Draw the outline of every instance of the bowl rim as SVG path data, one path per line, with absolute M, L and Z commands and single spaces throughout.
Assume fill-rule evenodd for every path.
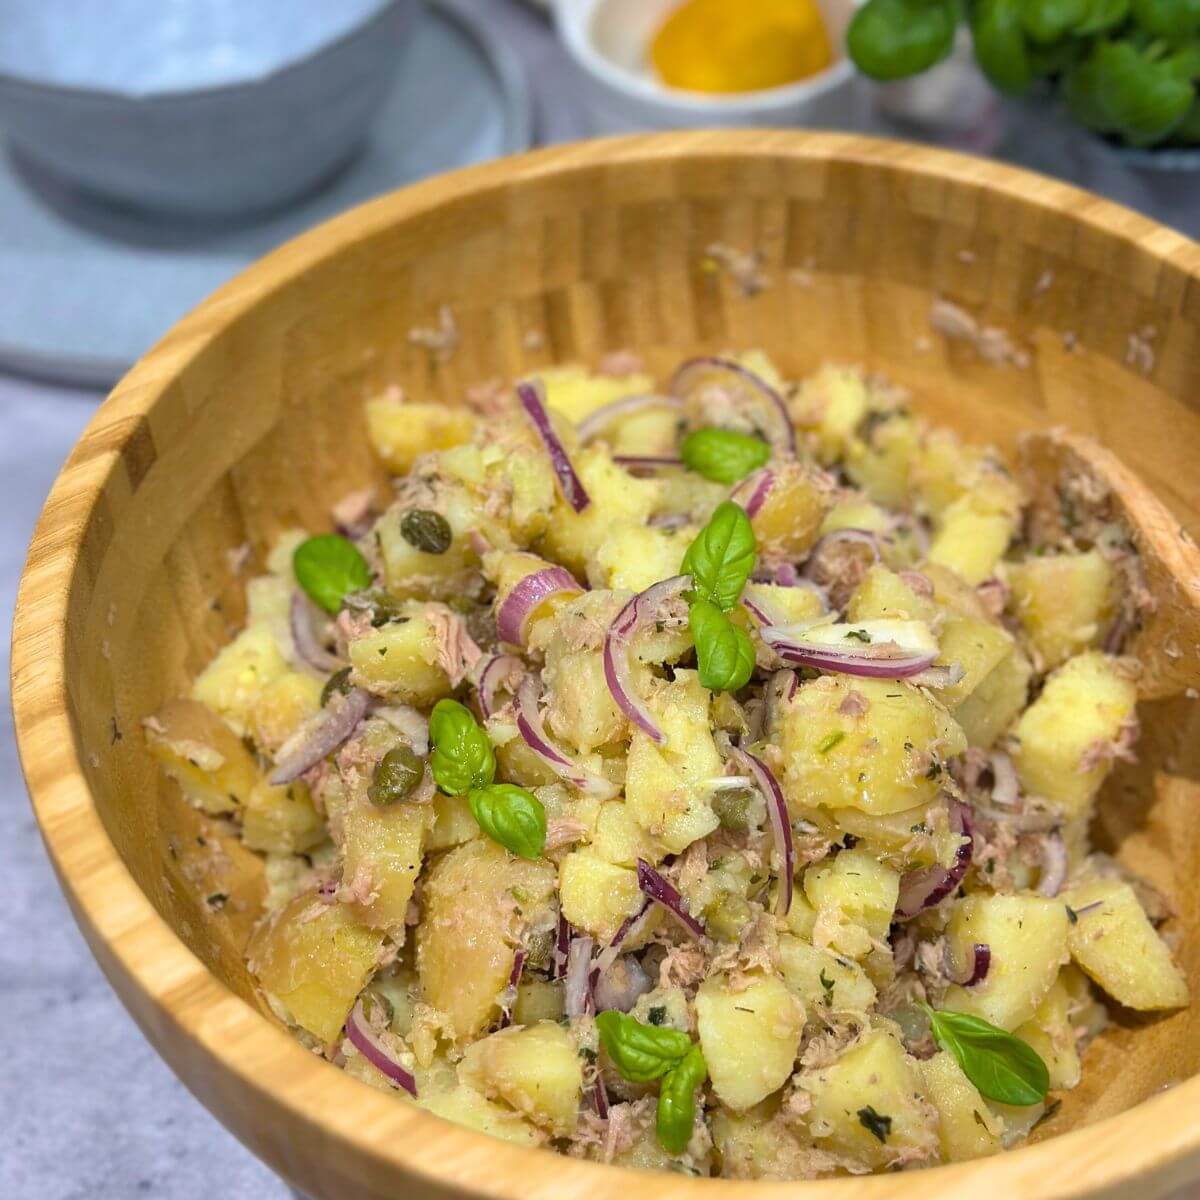
M 591 76 L 622 95 L 677 113 L 719 119 L 730 116 L 763 117 L 820 96 L 845 83 L 854 75 L 853 65 L 844 51 L 826 68 L 795 82 L 753 91 L 726 94 L 701 92 L 672 87 L 641 76 L 616 64 L 598 51 L 590 34 L 590 21 L 598 6 L 608 0 L 551 0 L 556 30 L 575 64 Z M 862 0 L 850 0 L 853 7 Z
M 224 83 L 193 88 L 179 87 L 145 90 L 138 90 L 93 85 L 60 83 L 34 78 L 0 67 L 0 87 L 13 93 L 18 101 L 24 96 L 100 105 L 158 104 L 177 105 L 198 101 L 224 100 L 272 84 L 293 74 L 310 69 L 323 58 L 364 34 L 407 6 L 416 7 L 429 0 L 375 0 L 375 8 L 329 40 L 322 41 L 302 54 L 256 74 L 241 76 Z
M 1200 244 L 1119 205 L 1031 172 L 942 150 L 849 134 L 753 130 L 640 135 L 555 146 L 434 178 L 360 205 L 275 250 L 214 293 L 143 357 L 98 409 L 53 484 L 33 536 L 16 601 L 12 649 L 12 705 L 20 760 L 37 821 L 65 895 L 94 955 L 146 1035 L 187 1084 L 232 1130 L 285 1175 L 315 1160 L 260 1132 L 264 1127 L 302 1129 L 326 1155 L 336 1156 L 342 1181 L 419 1180 L 447 1194 L 502 1200 L 545 1200 L 632 1192 L 632 1200 L 698 1200 L 702 1191 L 718 1200 L 794 1200 L 796 1184 L 702 1179 L 625 1170 L 501 1142 L 385 1096 L 317 1058 L 208 971 L 143 894 L 110 840 L 89 790 L 85 757 L 70 720 L 65 662 L 71 590 L 91 516 L 112 472 L 122 470 L 122 451 L 172 382 L 226 327 L 310 268 L 375 233 L 465 195 L 510 196 L 517 185 L 582 169 L 701 158 L 748 162 L 768 158 L 796 164 L 838 162 L 901 172 L 932 192 L 954 185 L 997 192 L 1057 217 L 1070 212 L 1072 220 L 1174 266 L 1200 292 Z M 1113 1117 L 998 1156 L 899 1175 L 853 1177 L 804 1183 L 806 1200 L 916 1200 L 932 1191 L 942 1200 L 1018 1194 L 1025 1200 L 1066 1200 L 1087 1194 L 1126 1195 L 1125 1184 L 1148 1200 L 1200 1174 L 1200 1075 Z M 415 1134 L 422 1153 L 405 1150 Z M 291 1181 L 312 1188 L 312 1176 Z

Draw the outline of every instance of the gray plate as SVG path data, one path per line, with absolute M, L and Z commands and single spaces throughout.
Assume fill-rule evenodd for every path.
M 102 205 L 69 191 L 9 153 L 0 154 L 0 367 L 79 386 L 109 387 L 181 317 L 226 280 L 276 246 L 333 215 L 381 193 L 440 172 L 528 148 L 532 139 L 531 102 L 520 64 L 482 22 L 449 0 L 434 0 L 407 46 L 399 82 L 373 126 L 366 146 L 345 168 L 305 201 L 248 225 L 149 223 L 144 215 Z

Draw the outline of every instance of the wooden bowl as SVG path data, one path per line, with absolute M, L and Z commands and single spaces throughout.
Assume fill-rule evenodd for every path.
M 389 383 L 454 404 L 470 383 L 634 346 L 660 374 L 687 354 L 762 345 L 794 376 L 830 359 L 868 363 L 910 388 L 930 416 L 1009 447 L 1020 430 L 1060 423 L 1098 436 L 1148 479 L 1184 527 L 1200 527 L 1200 246 L 1141 217 L 1059 183 L 972 158 L 853 136 L 737 132 L 651 136 L 559 147 L 433 180 L 366 205 L 285 246 L 217 293 L 143 358 L 97 413 L 56 482 L 38 527 L 18 596 L 12 689 L 21 756 L 40 826 L 75 915 L 101 966 L 148 1037 L 201 1101 L 272 1167 L 313 1198 L 476 1197 L 541 1200 L 620 1195 L 657 1200 L 797 1196 L 797 1187 L 629 1173 L 490 1140 L 369 1089 L 308 1053 L 262 1011 L 241 957 L 264 888 L 256 858 L 216 835 L 161 777 L 144 749 L 139 722 L 187 683 L 243 618 L 242 579 L 233 549 L 247 543 L 257 561 L 276 532 L 295 523 L 322 528 L 333 500 L 379 476 L 364 439 L 361 400 Z M 1151 1020 L 1124 1015 L 1087 1053 L 1084 1082 L 1036 1133 L 1037 1144 L 968 1165 L 804 1185 L 806 1200 L 986 1197 L 1158 1196 L 1200 1173 L 1200 1001 L 1190 1010 Z M 1176 906 L 1180 958 L 1200 995 L 1200 724 L 1193 704 L 1181 700 L 1146 704 L 1141 762 L 1116 771 L 1102 801 L 1096 840 L 1154 879 Z M 1028 365 L 994 365 L 929 326 L 933 298 L 944 296 L 1011 334 Z M 770 285 L 753 297 L 703 263 L 711 242 L 761 249 Z M 440 305 L 451 305 L 463 339 L 445 362 L 405 338 L 410 326 L 435 324 Z M 230 899 L 212 914 L 203 898 L 219 891 Z

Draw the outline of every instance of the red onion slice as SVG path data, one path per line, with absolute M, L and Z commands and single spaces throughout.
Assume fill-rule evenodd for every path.
M 1066 881 L 1069 867 L 1067 850 L 1060 834 L 1055 831 L 1043 835 L 1040 844 L 1041 872 L 1036 891 L 1041 895 L 1052 898 L 1058 895 Z
M 393 1082 L 405 1090 L 413 1097 L 417 1098 L 417 1084 L 414 1076 L 382 1042 L 368 1024 L 360 997 L 346 1022 L 345 1030 L 348 1038 L 358 1051 L 377 1069 Z
M 1019 780 L 1013 763 L 1009 755 L 1001 751 L 993 751 L 989 759 L 994 781 L 991 794 L 993 802 L 1000 807 L 1014 808 L 1019 802 Z
M 991 954 L 990 945 L 977 943 L 973 945 L 971 970 L 968 978 L 963 982 L 962 987 L 972 987 L 984 981 L 990 969 L 991 961 Z
M 742 481 L 733 489 L 730 498 L 740 505 L 752 520 L 761 509 L 771 490 L 775 480 L 775 472 L 769 468 L 762 468 Z
M 569 947 L 564 978 L 564 1010 L 567 1017 L 575 1018 L 590 1014 L 593 1010 L 593 1000 L 591 992 L 593 938 L 587 936 L 573 938 Z
M 788 627 L 772 626 L 761 628 L 759 633 L 763 641 L 774 650 L 783 661 L 793 665 L 868 678 L 905 678 L 922 673 L 933 665 L 938 651 L 904 646 L 892 641 L 875 642 L 870 644 L 855 643 L 845 638 L 845 633 L 864 627 L 866 623 L 858 625 L 829 625 L 820 627 L 820 634 L 806 636 L 793 634 Z
M 560 777 L 582 791 L 603 799 L 616 795 L 620 789 L 609 780 L 582 767 L 555 746 L 546 735 L 538 708 L 538 681 L 535 674 L 529 673 L 521 684 L 515 702 L 518 732 L 536 756 Z
M 529 619 L 536 610 L 551 597 L 561 593 L 578 594 L 583 590 L 570 572 L 564 568 L 557 566 L 536 571 L 522 578 L 507 595 L 499 606 L 496 614 L 497 630 L 500 640 L 513 645 L 524 646 Z
M 296 591 L 292 597 L 289 612 L 289 622 L 292 639 L 297 655 L 302 661 L 321 674 L 328 674 L 337 671 L 345 665 L 341 659 L 321 645 L 313 629 L 310 603 L 303 593 Z
M 772 446 L 779 452 L 794 456 L 796 452 L 795 432 L 783 399 L 771 386 L 756 373 L 730 359 L 708 356 L 690 360 L 679 367 L 670 384 L 671 393 L 686 401 L 690 394 L 702 387 L 713 384 L 724 387 L 738 408 L 751 408 L 762 416 L 761 426 Z
M 512 1013 L 516 1002 L 520 981 L 522 976 L 527 955 L 525 949 L 521 948 L 515 952 L 513 965 L 507 985 L 501 996 L 501 1014 L 499 1024 L 499 1028 L 505 1028 L 512 1024 Z
M 546 449 L 563 497 L 577 513 L 584 511 L 590 503 L 590 499 L 563 446 L 551 423 L 544 401 L 544 389 L 540 379 L 518 383 L 516 389 L 519 401 Z
M 587 442 L 602 432 L 617 419 L 650 409 L 659 408 L 678 410 L 682 408 L 682 403 L 678 398 L 650 393 L 629 395 L 606 404 L 592 411 L 577 424 L 578 436 L 582 442 Z
M 525 671 L 525 666 L 521 658 L 515 655 L 494 655 L 484 661 L 482 668 L 478 674 L 477 692 L 481 714 L 486 722 L 499 708 L 496 702 L 496 693 L 502 687 L 506 687 L 515 693 L 517 683 Z
M 628 1012 L 633 1008 L 640 997 L 652 989 L 651 980 L 635 956 L 626 955 L 619 958 L 604 972 L 595 967 L 592 974 L 595 981 L 593 991 L 596 1011 L 601 1012 L 609 1010 Z
M 656 584 L 629 600 L 613 620 L 606 632 L 603 651 L 603 663 L 606 682 L 616 704 L 632 723 L 660 746 L 666 743 L 666 736 L 658 726 L 644 701 L 636 694 L 631 678 L 628 643 L 636 634 L 643 623 L 651 620 L 660 604 L 682 593 L 690 583 L 690 576 L 677 576 Z
M 638 859 L 637 872 L 639 887 L 650 900 L 660 905 L 670 913 L 690 935 L 698 939 L 705 938 L 704 925 L 689 913 L 682 896 L 669 881 L 643 859 Z
M 609 1114 L 609 1105 L 605 1086 L 603 1081 L 598 1075 L 589 1092 L 589 1098 L 599 1120 L 607 1121 Z
M 596 972 L 601 975 L 607 972 L 621 952 L 624 943 L 641 933 L 648 922 L 653 907 L 652 900 L 646 898 L 637 914 L 626 918 L 608 945 L 599 953 L 594 964 Z
M 938 864 L 905 873 L 901 879 L 896 914 L 900 919 L 908 919 L 937 904 L 954 892 L 969 868 L 973 855 L 973 840 L 969 810 L 958 801 L 951 801 L 949 808 L 950 829 L 966 838 L 956 851 L 954 866 L 948 869 Z
M 276 787 L 292 782 L 336 750 L 350 737 L 367 712 L 370 698 L 364 690 L 355 687 L 345 696 L 333 698 L 326 707 L 298 729 L 279 750 L 273 771 L 268 777 L 268 783 Z
M 764 762 L 749 752 L 733 747 L 732 755 L 751 775 L 765 799 L 775 845 L 781 862 L 780 881 L 776 911 L 779 916 L 786 916 L 791 906 L 794 886 L 795 854 L 790 818 L 782 790 L 774 774 Z

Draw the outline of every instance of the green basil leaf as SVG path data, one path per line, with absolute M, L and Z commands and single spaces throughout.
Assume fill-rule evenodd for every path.
M 1022 0 L 1021 17 L 1023 26 L 1030 39 L 1041 45 L 1049 45 L 1059 40 L 1085 21 L 1089 15 L 1089 0 Z
M 755 536 L 748 517 L 741 507 L 729 500 L 718 505 L 706 527 L 698 534 L 683 558 L 680 572 L 691 576 L 695 590 L 726 612 L 735 605 L 755 565 L 757 548 Z
M 764 441 L 748 435 L 717 428 L 702 428 L 688 434 L 681 445 L 681 456 L 685 467 L 712 481 L 728 484 L 737 482 L 768 462 L 771 450 Z
M 370 570 L 364 557 L 352 542 L 336 534 L 327 534 L 309 538 L 297 547 L 293 555 L 293 570 L 299 584 L 311 599 L 327 611 L 335 614 L 340 610 L 345 594 L 367 588 L 371 582 Z
M 692 1050 L 692 1042 L 686 1033 L 670 1028 L 644 1024 L 625 1014 L 611 1009 L 596 1016 L 596 1025 L 605 1050 L 622 1077 L 633 1082 L 646 1083 L 663 1077 Z
M 948 1010 L 939 1011 L 923 1005 L 930 1019 L 934 1039 L 940 1047 L 953 1055 L 968 1078 L 985 1098 L 998 1103 L 1028 1107 L 1044 1100 L 1049 1087 L 1048 1069 L 1041 1057 L 1024 1041 L 976 1016 Z
M 1156 37 L 1171 39 L 1183 38 L 1200 31 L 1200 0 L 1133 0 L 1132 9 L 1135 20 L 1142 29 Z
M 1112 29 L 1124 22 L 1130 12 L 1131 0 L 1089 0 L 1087 15 L 1072 31 L 1072 37 L 1076 39 L 1083 38 Z
M 1013 94 L 1023 93 L 1031 86 L 1033 70 L 1021 18 L 1021 0 L 980 0 L 971 11 L 971 29 L 975 56 L 985 75 L 998 89 Z
M 735 692 L 746 685 L 755 667 L 755 652 L 748 634 L 710 601 L 701 597 L 694 597 L 689 604 L 689 624 L 697 654 L 699 679 L 702 685 L 712 691 Z
M 431 769 L 435 783 L 446 794 L 459 795 L 490 785 L 495 776 L 496 765 L 493 749 L 485 731 L 478 725 L 470 711 L 457 701 L 443 698 L 434 706 L 430 718 Z
M 671 1153 L 682 1154 L 690 1142 L 694 1127 L 696 1090 L 707 1077 L 707 1068 L 700 1047 L 694 1044 L 683 1059 L 665 1075 L 660 1086 L 656 1117 L 657 1134 L 661 1145 Z
M 515 855 L 529 859 L 540 858 L 545 848 L 547 827 L 545 810 L 541 802 L 524 788 L 509 783 L 494 783 L 487 786 L 473 789 L 468 793 L 468 802 L 472 813 L 484 833 Z
M 855 14 L 846 34 L 847 50 L 856 67 L 867 76 L 880 81 L 890 81 L 919 74 L 948 56 L 953 48 L 960 11 L 959 5 L 951 0 L 869 0 Z

